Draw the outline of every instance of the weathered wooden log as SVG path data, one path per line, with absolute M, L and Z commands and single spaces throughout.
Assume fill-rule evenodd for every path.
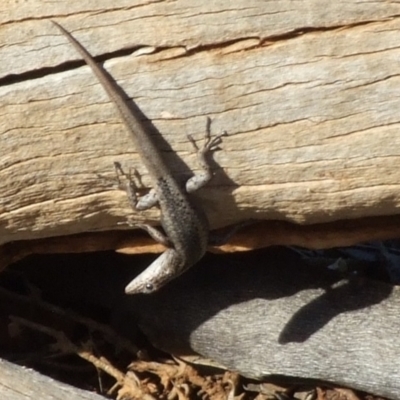
M 300 378 L 333 383 L 396 399 L 400 392 L 400 370 L 399 366 L 400 344 L 400 291 L 398 287 L 362 278 L 354 281 L 342 280 L 332 271 L 312 268 L 278 253 L 275 258 L 266 258 L 263 266 L 259 256 L 237 255 L 228 262 L 226 258 L 212 261 L 191 271 L 153 296 L 129 299 L 132 303 L 136 302 L 141 326 L 156 346 L 175 354 L 190 354 L 194 351 L 248 377 L 259 379 L 295 382 Z
M 185 133 L 202 137 L 207 115 L 213 118 L 212 132 L 228 131 L 229 135 L 215 156 L 215 180 L 199 195 L 214 228 L 251 218 L 283 220 L 306 224 L 353 218 L 397 214 L 400 204 L 399 134 L 397 136 L 400 82 L 397 77 L 399 54 L 397 47 L 399 34 L 398 5 L 386 2 L 366 3 L 354 1 L 338 6 L 330 1 L 278 2 L 238 1 L 233 10 L 223 2 L 203 3 L 194 9 L 191 1 L 151 3 L 139 0 L 135 7 L 115 7 L 99 1 L 88 9 L 83 2 L 69 2 L 67 13 L 59 3 L 44 4 L 36 0 L 27 8 L 6 0 L 1 6 L 7 11 L 3 13 L 0 77 L 0 242 L 68 235 L 88 231 L 118 229 L 132 212 L 124 193 L 116 188 L 112 161 L 137 167 L 147 185 L 147 172 L 143 170 L 136 151 L 103 90 L 66 41 L 45 17 L 50 16 L 63 24 L 100 60 L 107 60 L 105 66 L 166 140 L 159 145 L 171 166 L 179 177 L 198 167 Z M 132 216 L 138 221 L 158 222 L 157 210 Z

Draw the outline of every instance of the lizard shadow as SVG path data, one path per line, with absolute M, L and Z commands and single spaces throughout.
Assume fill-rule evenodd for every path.
M 110 73 L 99 63 L 98 66 L 104 75 L 111 84 L 117 95 L 124 99 L 127 106 L 132 115 L 142 123 L 146 132 L 151 138 L 161 157 L 167 166 L 170 166 L 172 174 L 180 186 L 184 188 L 186 183 L 194 174 L 187 164 L 176 152 L 150 119 L 149 120 L 136 103 L 134 98 L 129 97 L 125 91 L 116 81 Z M 223 170 L 215 161 L 212 155 L 215 151 L 222 150 L 219 145 L 211 151 L 206 156 L 207 161 L 212 171 L 213 176 L 212 183 L 208 183 L 198 191 L 188 194 L 193 200 L 197 207 L 204 207 L 209 208 L 214 216 L 214 220 L 218 212 L 213 211 L 213 207 L 209 198 L 211 187 L 223 187 L 223 190 L 218 190 L 218 201 L 222 201 L 225 206 L 234 207 L 234 203 L 232 199 L 231 193 L 238 185 L 234 183 Z M 208 134 L 212 137 L 217 136 L 211 130 L 212 120 L 208 117 L 204 117 L 204 138 Z M 187 136 L 188 147 L 192 152 L 196 151 L 190 142 Z M 200 149 L 203 136 L 200 141 L 196 140 Z M 140 149 L 135 149 L 140 155 Z M 155 153 L 154 157 L 158 157 Z M 213 197 L 217 197 L 215 193 Z M 116 159 L 115 162 L 120 162 Z M 135 167 L 134 165 L 129 167 Z
M 338 272 L 321 267 L 305 265 L 296 254 L 284 248 L 272 248 L 252 252 L 227 255 L 208 255 L 194 267 L 158 291 L 150 295 L 126 296 L 123 288 L 132 277 L 133 269 L 143 269 L 148 265 L 149 257 L 134 257 L 108 253 L 80 255 L 64 255 L 65 261 L 60 261 L 61 256 L 48 256 L 40 258 L 37 265 L 32 258 L 25 260 L 19 264 L 30 277 L 35 285 L 42 287 L 46 286 L 53 294 L 78 303 L 99 303 L 113 311 L 114 325 L 127 336 L 132 337 L 138 324 L 153 343 L 159 348 L 177 354 L 196 351 L 202 353 L 206 350 L 214 352 L 212 346 L 222 340 L 244 339 L 243 344 L 236 343 L 238 349 L 257 344 L 261 339 L 267 346 L 271 339 L 281 344 L 294 343 L 304 343 L 328 324 L 336 324 L 335 320 L 343 314 L 351 312 L 360 312 L 368 319 L 369 308 L 389 298 L 395 302 L 394 286 L 381 282 L 364 278 L 352 280 L 344 279 Z

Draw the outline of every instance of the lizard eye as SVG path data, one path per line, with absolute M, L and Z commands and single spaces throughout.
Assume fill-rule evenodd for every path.
M 155 289 L 154 288 L 153 284 L 148 283 L 145 287 L 147 292 L 151 292 Z

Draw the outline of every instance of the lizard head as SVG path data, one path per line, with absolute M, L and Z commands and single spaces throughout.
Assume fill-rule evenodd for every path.
M 135 278 L 126 286 L 125 291 L 126 294 L 148 294 L 158 290 L 167 283 L 181 274 L 184 270 L 184 263 L 175 250 L 170 248 L 160 255 L 151 265 Z

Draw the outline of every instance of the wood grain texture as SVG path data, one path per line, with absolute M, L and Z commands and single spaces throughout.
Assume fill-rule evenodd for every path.
M 117 5 L 104 0 L 46 4 L 32 0 L 26 8 L 5 0 L 0 7 L 0 60 L 0 242 L 118 229 L 128 216 L 138 221 L 158 222 L 158 210 L 133 215 L 124 192 L 116 188 L 113 161 L 137 168 L 147 186 L 148 178 L 129 137 L 103 90 L 72 48 L 48 20 L 55 19 L 79 39 L 92 54 L 106 61 L 104 65 L 167 141 L 161 147 L 176 173 L 182 177 L 199 168 L 185 133 L 201 139 L 208 115 L 213 119 L 212 132 L 228 131 L 229 135 L 214 155 L 216 178 L 199 195 L 215 228 L 250 218 L 265 220 L 276 219 L 304 224 L 321 223 L 344 219 L 397 214 L 400 203 L 400 144 L 399 125 L 400 93 L 399 4 L 382 1 L 371 3 L 356 1 L 341 3 L 325 1 L 245 1 L 196 4 L 188 0 L 172 2 L 120 1 Z
M 2 399 L 13 400 L 40 399 L 43 400 L 63 400 L 67 399 L 76 400 L 100 400 L 105 399 L 105 397 L 86 391 L 81 390 L 54 380 L 35 371 L 8 362 L 0 359 L 0 395 Z

